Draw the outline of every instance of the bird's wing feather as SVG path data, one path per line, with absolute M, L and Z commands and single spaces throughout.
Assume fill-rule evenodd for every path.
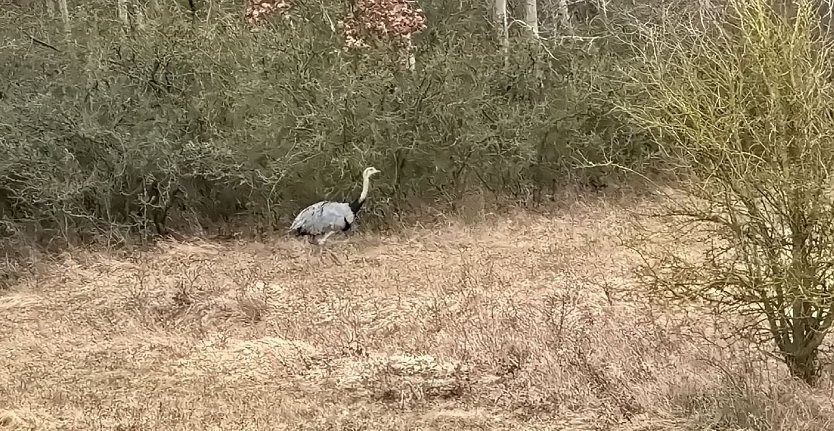
M 305 220 L 311 216 L 316 210 L 320 206 L 326 202 L 322 201 L 311 205 L 305 208 L 298 213 L 291 225 L 290 230 L 294 230 L 298 229 L 303 226 Z
M 290 229 L 316 235 L 328 232 L 343 229 L 346 225 L 346 221 L 352 223 L 354 216 L 348 204 L 339 202 L 321 201 L 306 208 L 298 214 Z

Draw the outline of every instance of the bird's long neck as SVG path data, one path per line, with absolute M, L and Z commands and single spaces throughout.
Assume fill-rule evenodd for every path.
M 369 176 L 365 176 L 364 178 L 362 191 L 359 197 L 348 205 L 354 213 L 358 212 L 361 208 L 365 200 L 366 200 L 369 189 Z

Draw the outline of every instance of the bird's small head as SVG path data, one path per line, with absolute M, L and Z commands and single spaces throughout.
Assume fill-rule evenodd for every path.
M 363 175 L 364 178 L 370 178 L 371 175 L 376 174 L 382 172 L 373 167 L 369 167 L 364 170 Z

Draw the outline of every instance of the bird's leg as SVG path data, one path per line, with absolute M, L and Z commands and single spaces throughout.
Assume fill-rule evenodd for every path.
M 321 254 L 324 250 L 324 245 L 328 238 L 336 232 L 334 231 L 330 231 L 325 234 L 319 242 L 320 250 L 320 256 L 322 255 Z M 333 261 L 334 260 L 337 264 L 341 265 L 342 263 L 335 255 L 332 251 L 328 249 L 327 252 Z
M 334 232 L 335 231 L 329 231 L 331 232 L 327 232 L 319 241 L 319 245 L 324 245 L 324 244 L 327 240 Z

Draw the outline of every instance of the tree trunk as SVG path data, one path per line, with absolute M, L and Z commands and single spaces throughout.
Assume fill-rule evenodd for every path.
M 557 5 L 560 21 L 560 30 L 566 33 L 572 33 L 573 29 L 571 24 L 570 17 L 567 0 L 558 0 Z
M 144 11 L 145 6 L 137 6 L 134 11 L 134 18 L 135 24 L 137 29 L 141 30 L 145 30 L 145 16 Z
M 789 354 L 784 354 L 785 361 L 788 366 L 790 371 L 793 376 L 802 380 L 812 386 L 816 385 L 820 376 L 820 371 L 819 364 L 817 360 L 818 350 L 814 349 L 809 355 L 802 357 Z
M 537 0 L 525 0 L 525 22 L 529 30 L 534 38 L 538 38 L 539 34 L 538 22 L 537 5 Z M 559 1 L 563 2 L 566 0 L 561 0 Z
M 117 7 L 118 15 L 119 19 L 125 27 L 129 27 L 128 8 L 127 0 L 117 0 Z
M 58 3 L 61 15 L 62 20 L 64 24 L 64 30 L 68 37 L 71 32 L 71 29 L 69 13 L 68 7 L 67 0 L 58 0 Z
M 416 50 L 411 39 L 408 39 L 405 47 L 402 52 L 403 57 L 402 60 L 404 66 L 409 72 L 414 72 L 416 68 L 416 59 L 415 52 Z
M 498 35 L 503 56 L 504 66 L 506 67 L 508 62 L 509 46 L 508 24 L 507 9 L 507 0 L 494 0 L 494 8 L 495 18 L 499 28 Z

